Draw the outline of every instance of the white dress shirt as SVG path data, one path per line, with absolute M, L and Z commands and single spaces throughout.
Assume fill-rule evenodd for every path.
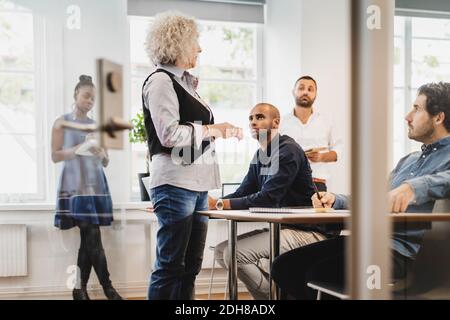
M 323 115 L 316 111 L 313 112 L 305 125 L 295 115 L 293 110 L 291 113 L 285 115 L 282 119 L 280 125 L 280 133 L 292 137 L 304 150 L 321 147 L 328 147 L 330 151 L 335 151 L 337 155 L 337 160 L 340 161 L 342 154 L 342 141 L 340 137 L 337 137 L 331 119 Z M 318 162 L 310 162 L 313 178 L 328 180 L 331 175 L 331 168 L 332 163 Z
M 201 124 L 192 123 L 192 126 L 180 125 L 179 104 L 177 95 L 173 87 L 172 79 L 166 74 L 160 71 L 150 77 L 143 90 L 145 107 L 149 108 L 156 132 L 162 146 L 169 148 L 191 146 L 192 137 L 194 133 L 196 149 L 200 146 L 203 138 L 203 129 Z M 201 192 L 220 188 L 221 184 L 218 164 L 215 152 L 215 145 L 212 140 L 208 149 L 190 165 L 186 165 L 174 162 L 170 155 L 161 153 L 152 157 L 150 173 L 150 189 L 162 185 L 167 184 L 186 189 Z M 182 69 L 172 65 L 160 65 L 156 68 L 163 69 L 174 74 L 174 78 L 184 89 L 201 103 L 209 110 L 212 118 L 212 113 L 208 106 L 198 95 L 195 91 L 193 77 Z

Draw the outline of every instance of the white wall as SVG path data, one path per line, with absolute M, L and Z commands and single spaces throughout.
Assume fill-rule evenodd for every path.
M 338 133 L 343 137 L 344 145 L 344 157 L 334 165 L 332 179 L 329 186 L 331 191 L 342 193 L 350 193 L 350 137 L 351 128 L 350 119 L 351 97 L 351 72 L 350 5 L 349 0 L 302 0 L 302 26 L 301 39 L 302 43 L 301 66 L 301 73 L 313 75 L 318 84 L 318 94 L 316 102 L 317 109 L 323 113 L 331 115 Z
M 318 81 L 318 94 L 315 105 L 318 110 L 331 116 L 339 135 L 343 138 L 344 146 L 344 155 L 337 163 L 333 164 L 332 177 L 329 186 L 330 191 L 341 193 L 350 193 L 350 71 L 350 29 L 349 0 L 267 0 L 267 6 L 265 34 L 265 56 L 264 60 L 266 71 L 265 77 L 266 89 L 266 95 L 265 100 L 278 106 L 282 113 L 289 112 L 294 106 L 292 90 L 295 81 L 300 75 L 309 74 Z
M 293 106 L 293 101 L 291 92 L 295 81 L 301 72 L 301 56 L 302 52 L 301 31 L 301 15 L 302 1 L 296 0 L 268 0 L 266 6 L 266 22 L 264 28 L 264 43 L 265 95 L 264 100 L 277 106 L 282 114 L 288 112 Z

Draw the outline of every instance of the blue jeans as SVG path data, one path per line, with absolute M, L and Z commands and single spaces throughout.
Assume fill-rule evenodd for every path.
M 151 300 L 169 299 L 174 300 L 185 300 L 194 298 L 194 285 L 196 277 L 200 271 L 202 263 L 208 224 L 208 218 L 194 213 L 196 211 L 208 209 L 208 193 L 192 191 L 169 185 L 163 185 L 150 189 L 150 195 L 155 213 L 158 219 L 159 227 L 157 234 L 157 241 L 156 260 L 154 270 L 151 276 L 148 297 Z

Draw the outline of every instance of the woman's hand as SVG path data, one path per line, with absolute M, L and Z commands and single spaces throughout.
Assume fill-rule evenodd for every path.
M 109 161 L 109 158 L 107 153 L 106 150 L 98 146 L 98 144 L 96 140 L 97 135 L 94 133 L 90 133 L 86 135 L 85 141 L 87 142 L 92 141 L 93 146 L 89 148 L 89 150 L 95 157 L 101 161 L 102 161 L 102 165 L 106 167 Z
M 102 160 L 106 157 L 106 153 L 105 153 L 103 148 L 97 147 L 94 146 L 94 147 L 89 148 L 89 151 L 95 156 L 99 159 Z
M 211 125 L 207 125 L 207 129 L 209 129 L 209 136 L 216 138 L 224 138 L 224 139 L 236 137 L 239 141 L 243 139 L 243 129 L 235 126 L 227 122 L 223 123 L 215 124 Z
M 104 167 L 106 167 L 107 166 L 109 162 L 109 158 L 107 153 L 105 149 L 98 147 L 94 147 L 96 146 L 92 147 L 89 150 L 95 157 L 101 161 Z

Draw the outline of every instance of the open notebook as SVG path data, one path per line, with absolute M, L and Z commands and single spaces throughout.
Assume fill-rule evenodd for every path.
M 335 209 L 331 208 L 314 208 L 310 207 L 298 208 L 272 208 L 256 207 L 252 207 L 248 210 L 253 213 L 310 213 L 314 211 L 318 213 L 329 213 L 337 211 Z M 337 210 L 340 213 L 350 213 L 350 211 L 348 210 Z

